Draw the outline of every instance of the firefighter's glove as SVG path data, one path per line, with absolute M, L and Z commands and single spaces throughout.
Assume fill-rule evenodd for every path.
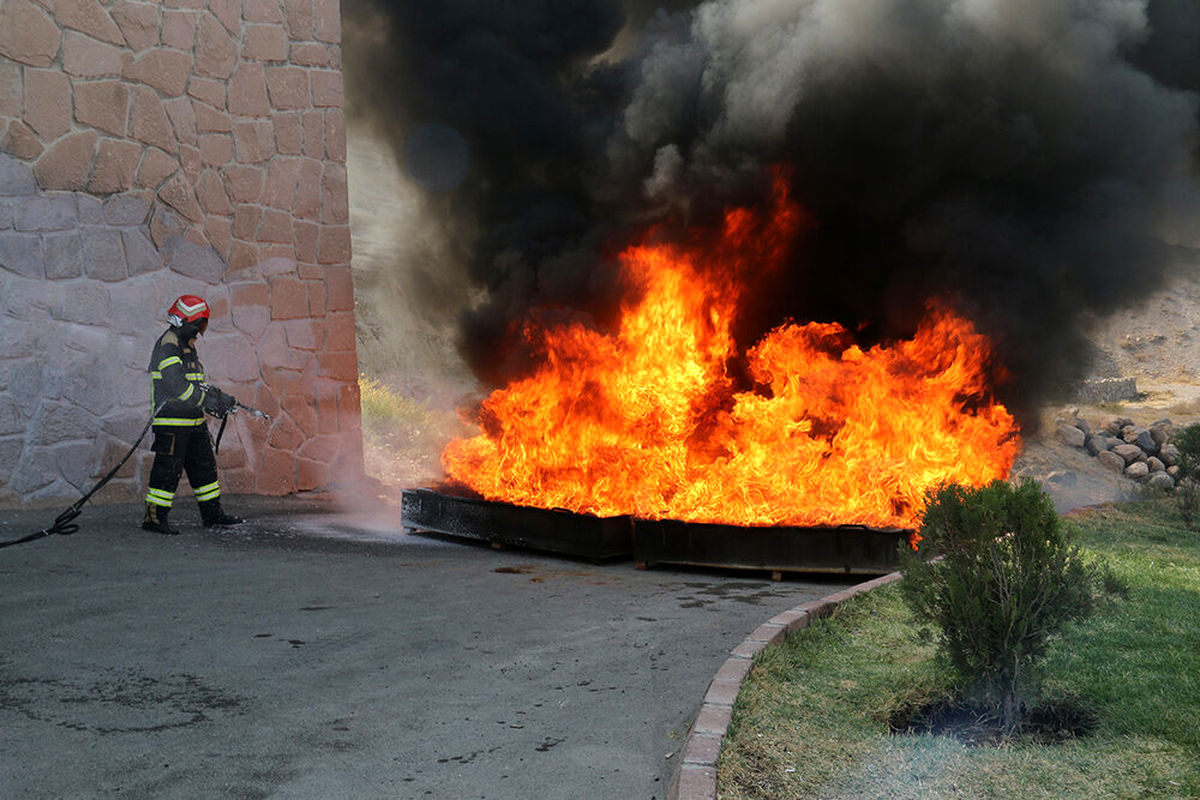
M 222 418 L 226 416 L 236 408 L 237 402 L 235 398 L 215 388 L 209 388 L 204 401 L 204 410 L 215 417 Z

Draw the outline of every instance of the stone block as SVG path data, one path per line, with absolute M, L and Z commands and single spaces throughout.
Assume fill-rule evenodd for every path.
M 305 158 L 302 162 L 293 212 L 296 217 L 302 220 L 315 222 L 319 220 L 322 194 L 322 179 L 324 164 L 317 160 Z
M 340 71 L 326 70 L 314 70 L 309 72 L 310 79 L 312 103 L 314 107 L 323 108 L 329 107 L 342 108 L 344 103 L 342 75 Z
M 321 187 L 321 208 L 320 221 L 324 223 L 343 224 L 349 222 L 349 213 L 347 173 L 344 165 L 333 163 L 325 164 L 323 172 Z
M 219 112 L 225 112 L 227 108 L 226 94 L 227 88 L 227 81 L 214 80 L 197 77 L 193 77 L 189 83 L 188 95 Z
M 242 18 L 247 22 L 256 23 L 283 23 L 283 12 L 279 0 L 242 0 Z
M 296 487 L 295 464 L 295 458 L 290 451 L 280 450 L 270 447 L 265 447 L 261 453 L 259 460 L 259 468 L 256 475 L 255 492 L 270 495 L 279 495 L 294 492 Z
M 197 199 L 206 214 L 230 215 L 233 210 L 233 206 L 226 192 L 224 184 L 216 172 L 212 170 L 206 170 L 200 177 L 196 189 Z
M 114 45 L 123 46 L 127 43 L 121 31 L 99 0 L 55 0 L 54 11 L 56 20 L 60 25 L 77 30 L 94 38 Z
M 325 318 L 323 349 L 330 351 L 353 351 L 356 347 L 356 326 L 354 314 L 350 312 L 328 313 Z
M 13 120 L 10 124 L 6 133 L 2 139 L 3 143 L 0 147 L 0 151 L 4 151 L 20 159 L 29 160 L 36 159 L 44 151 L 44 147 L 34 132 L 20 120 Z
M 312 319 L 295 319 L 284 322 L 285 339 L 290 347 L 302 350 L 315 351 L 319 349 L 322 339 L 320 322 Z M 284 407 L 288 409 L 288 404 L 285 400 Z M 303 305 L 307 311 L 307 301 Z
M 204 229 L 204 235 L 219 256 L 228 260 L 230 245 L 232 238 L 232 220 L 226 215 L 210 215 L 205 218 Z
M 177 138 L 182 145 L 197 146 L 197 125 L 191 99 L 184 97 L 176 97 L 164 102 L 164 106 Z
M 227 113 L 220 111 L 198 100 L 193 100 L 193 112 L 196 128 L 198 134 L 209 133 L 232 133 L 232 119 Z
M 297 42 L 291 45 L 290 58 L 291 63 L 301 66 L 324 68 L 337 68 L 341 66 L 339 49 L 336 45 L 308 42 Z
M 318 354 L 318 375 L 341 381 L 356 381 L 358 377 L 358 364 L 356 354 L 352 352 L 326 352 Z
M 348 264 L 351 259 L 351 239 L 349 225 L 325 225 L 320 228 L 318 251 L 318 263 L 325 264 Z
M 24 122 L 39 135 L 44 142 L 50 142 L 66 134 L 71 128 L 71 89 L 69 77 L 61 71 L 26 68 L 24 72 Z
M 265 71 L 263 64 L 244 61 L 236 68 L 228 89 L 227 96 L 228 109 L 231 114 L 244 117 L 264 117 L 270 114 L 271 108 L 268 95 Z
M 316 406 L 316 398 L 314 393 L 286 396 L 281 404 L 283 408 L 302 430 L 308 439 L 299 449 L 298 454 L 316 461 L 332 462 L 337 454 L 337 440 L 331 436 L 318 436 L 318 416 Z
M 250 243 L 235 238 L 231 241 L 229 257 L 229 265 L 231 270 L 236 271 L 250 270 L 258 266 L 259 256 L 257 247 Z
M 341 42 L 341 29 L 340 6 L 339 0 L 314 0 L 314 38 L 322 42 L 337 44 Z
M 14 220 L 14 228 L 19 231 L 62 231 L 76 227 L 78 220 L 75 198 L 69 194 L 43 194 L 29 199 L 15 207 Z
M 128 127 L 129 92 L 126 84 L 116 80 L 81 82 L 76 85 L 74 93 L 74 108 L 75 118 L 80 124 L 94 127 L 100 130 L 118 137 L 124 137 Z
M 267 67 L 266 76 L 271 107 L 276 110 L 298 110 L 310 107 L 308 70 L 295 66 Z
M 41 237 L 36 234 L 21 234 L 6 232 L 0 239 L 0 269 L 5 269 L 25 277 L 38 279 L 45 278 L 44 259 Z
M 56 143 L 40 158 L 34 167 L 34 174 L 42 188 L 48 190 L 63 190 L 82 191 L 87 187 L 99 135 L 94 131 L 86 131 L 67 136 Z
M 62 37 L 62 33 L 58 25 L 43 8 L 29 0 L 6 0 L 0 7 L 0 55 L 19 63 L 37 67 L 48 67 L 53 63 L 58 53 Z
M 156 45 L 159 38 L 159 2 L 134 2 L 124 0 L 114 5 L 111 12 L 112 18 L 122 33 L 127 46 L 135 53 Z
M 209 9 L 216 17 L 230 34 L 236 36 L 240 34 L 242 18 L 241 0 L 210 0 Z
M 234 151 L 233 137 L 228 134 L 218 133 L 198 135 L 198 142 L 201 164 L 208 167 L 219 168 L 229 163 L 233 159 Z
M 227 192 L 231 200 L 236 203 L 257 203 L 262 199 L 264 187 L 265 173 L 264 168 L 256 166 L 231 165 L 222 170 L 222 178 Z
M 255 238 L 257 242 L 272 243 L 290 243 L 292 239 L 292 221 L 289 214 L 275 209 L 266 209 L 263 213 L 263 217 Z
M 73 31 L 67 31 L 64 36 L 62 46 L 62 56 L 63 70 L 72 77 L 81 78 L 114 77 L 121 75 L 124 67 L 123 51 L 117 47 L 96 40 Z
M 83 273 L 81 236 L 76 232 L 62 234 L 48 235 L 43 238 L 43 244 L 45 256 L 45 273 L 47 278 L 54 279 L 62 279 L 80 277 Z
M 168 264 L 169 268 L 178 273 L 211 284 L 219 283 L 225 271 L 225 264 L 210 247 L 205 247 L 186 240 L 179 244 L 171 254 Z
M 135 186 L 156 190 L 178 169 L 179 165 L 177 159 L 156 148 L 145 148 L 135 178 Z
M 273 123 L 268 120 L 258 120 L 254 121 L 237 121 L 234 125 L 234 137 L 236 157 L 237 162 L 241 164 L 261 164 L 267 161 L 276 154 Z
M 209 12 L 202 12 L 197 29 L 197 42 L 195 52 L 195 69 L 200 75 L 225 81 L 233 74 L 237 64 L 239 50 L 237 43 L 215 15 Z
M 284 0 L 284 18 L 285 28 L 291 40 L 302 42 L 307 42 L 313 38 L 313 28 L 314 18 L 312 0 Z
M 141 229 L 128 229 L 121 232 L 129 275 L 134 276 L 159 269 L 163 266 L 163 258 L 150 240 L 146 232 Z
M 300 155 L 302 151 L 302 138 L 301 117 L 299 113 L 285 113 L 276 113 L 273 118 L 275 129 L 276 146 L 279 155 Z
M 246 204 L 238 204 L 235 208 L 233 224 L 233 237 L 247 241 L 251 241 L 255 239 L 262 216 L 262 209 L 256 205 Z
M 99 198 L 83 193 L 73 193 L 76 203 L 78 219 L 81 224 L 101 224 L 105 221 L 103 215 L 103 201 Z
M 99 429 L 99 419 L 79 405 L 54 401 L 42 401 L 31 419 L 29 442 L 34 445 L 56 445 L 60 443 L 92 438 Z
M 293 278 L 284 276 L 280 276 L 270 279 L 271 298 L 270 307 L 273 320 L 283 320 L 307 317 L 309 313 L 307 290 L 303 283 Z
M 324 114 L 324 123 L 325 155 L 329 160 L 340 163 L 345 163 L 347 157 L 345 128 L 344 117 L 341 109 L 329 109 Z
M 163 12 L 161 26 L 160 41 L 164 46 L 191 53 L 194 49 L 198 18 L 194 11 L 178 10 L 168 10 Z
M 154 210 L 151 220 L 150 227 L 151 240 L 158 248 L 162 249 L 181 235 L 184 229 L 183 225 L 175 214 L 166 208 L 159 207 Z
M 22 69 L 20 65 L 6 60 L 0 60 L 0 117 L 15 119 L 21 116 L 23 97 L 23 90 Z
M 315 263 L 317 259 L 318 246 L 319 226 L 315 224 L 296 220 L 293 224 L 293 239 L 296 257 L 300 262 Z
M 189 183 L 182 172 L 178 172 L 165 183 L 158 193 L 158 198 L 191 222 L 197 223 L 203 220 L 204 214 Z
M 325 151 L 324 134 L 324 113 L 318 110 L 304 112 L 302 116 L 302 154 L 313 159 L 323 160 Z
M 341 311 L 352 311 L 354 307 L 354 300 L 353 283 L 349 266 L 332 266 L 327 269 L 325 278 L 326 296 L 326 312 Z
M 331 465 L 299 457 L 295 460 L 297 469 L 296 478 L 296 486 L 298 491 L 309 491 L 329 486 Z
M 265 245 L 260 252 L 262 260 L 261 267 L 263 274 L 267 276 L 282 275 L 297 277 L 297 263 L 294 257 L 294 252 L 289 246 L 277 245 Z
M 110 197 L 104 202 L 103 207 L 104 220 L 110 224 L 119 226 L 138 225 L 143 225 L 147 223 L 149 218 L 150 204 L 148 199 L 144 196 L 136 194 L 124 194 Z
M 298 425 L 285 413 L 277 416 L 273 422 L 267 437 L 267 442 L 270 446 L 294 453 L 305 441 L 305 435 Z
M 146 144 L 157 147 L 168 153 L 173 154 L 178 152 L 178 141 L 162 103 L 155 89 L 148 86 L 135 85 L 130 88 L 131 95 L 129 125 L 129 136 Z
M 325 288 L 322 282 L 313 282 L 309 284 L 309 301 L 310 313 L 315 317 L 322 317 L 326 315 L 325 302 Z M 302 273 L 301 277 L 305 277 Z
M 26 500 L 36 491 L 54 483 L 58 476 L 57 466 L 51 453 L 48 448 L 27 446 L 16 466 L 9 481 L 9 488 L 18 495 L 24 495 Z
M 38 188 L 32 170 L 22 162 L 8 154 L 0 153 L 0 196 L 27 196 L 35 194 Z
M 120 230 L 99 226 L 86 226 L 81 229 L 84 266 L 84 270 L 88 277 L 99 280 L 112 282 L 126 279 L 128 273 Z
M 272 208 L 290 211 L 293 207 L 297 185 L 301 169 L 301 159 L 277 157 L 271 161 L 268 167 L 265 191 L 263 198 L 263 203 Z
M 244 59 L 259 61 L 278 62 L 287 60 L 289 51 L 286 31 L 278 25 L 258 24 L 247 25 L 243 40 L 241 54 Z

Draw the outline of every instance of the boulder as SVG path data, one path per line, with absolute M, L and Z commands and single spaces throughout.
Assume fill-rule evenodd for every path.
M 1124 458 L 1110 450 L 1102 450 L 1097 455 L 1097 459 L 1107 468 L 1119 474 L 1124 472 L 1126 465 Z
M 1149 468 L 1146 462 L 1140 461 L 1129 464 L 1125 469 L 1124 473 L 1127 477 L 1136 480 L 1146 477 L 1149 473 Z
M 1152 488 L 1163 491 L 1172 491 L 1175 487 L 1175 481 L 1171 476 L 1164 472 L 1157 472 L 1150 475 L 1147 481 L 1147 485 Z
M 1075 447 L 1083 447 L 1085 443 L 1085 433 L 1077 427 L 1067 424 L 1060 424 L 1057 429 L 1056 434 L 1058 439 L 1065 444 Z
M 1180 452 L 1177 446 L 1169 443 L 1162 446 L 1159 453 L 1161 460 L 1168 466 L 1173 466 L 1177 464 L 1180 456 Z
M 1158 453 L 1159 449 L 1159 444 L 1148 429 L 1140 429 L 1137 434 L 1134 443 L 1138 445 L 1142 450 L 1151 455 Z
M 1147 461 L 1148 466 L 1151 473 L 1164 472 L 1165 470 L 1165 465 L 1159 458 L 1151 456 Z
M 1126 464 L 1136 463 L 1145 461 L 1147 457 L 1146 453 L 1139 447 L 1133 444 L 1123 444 L 1112 448 L 1112 452 L 1124 459 Z

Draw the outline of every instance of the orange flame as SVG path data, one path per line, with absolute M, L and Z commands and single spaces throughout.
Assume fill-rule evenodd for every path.
M 1004 406 L 990 401 L 986 379 L 991 343 L 942 304 L 933 304 L 913 339 L 862 350 L 840 324 L 785 324 L 769 332 L 746 356 L 756 390 L 735 392 L 726 366 L 737 353 L 731 330 L 743 292 L 754 274 L 779 268 L 792 238 L 810 222 L 804 212 L 787 199 L 784 180 L 777 180 L 773 212 L 761 220 L 745 209 L 729 211 L 718 243 L 634 245 L 621 253 L 621 265 L 637 296 L 623 304 L 618 328 L 610 334 L 577 324 L 546 328 L 528 322 L 523 334 L 544 356 L 536 373 L 490 395 L 481 406 L 481 435 L 448 443 L 442 459 L 448 478 L 492 500 L 606 516 L 618 514 L 742 525 L 811 525 L 856 523 L 882 527 L 914 527 L 926 489 L 948 480 L 976 486 L 1007 475 L 1020 447 L 1016 424 Z

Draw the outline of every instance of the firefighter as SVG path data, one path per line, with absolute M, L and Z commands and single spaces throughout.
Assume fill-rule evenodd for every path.
M 222 511 L 215 453 L 203 412 L 222 418 L 234 410 L 237 400 L 220 390 L 204 385 L 205 374 L 195 348 L 195 339 L 206 330 L 210 314 L 208 304 L 199 296 L 187 294 L 179 297 L 167 311 L 170 327 L 156 340 L 150 363 L 155 413 L 153 420 L 154 439 L 152 449 L 155 454 L 149 480 L 143 530 L 174 536 L 181 532 L 169 524 L 168 516 L 181 475 L 185 470 L 200 509 L 203 525 L 209 527 L 234 525 L 244 520 Z

